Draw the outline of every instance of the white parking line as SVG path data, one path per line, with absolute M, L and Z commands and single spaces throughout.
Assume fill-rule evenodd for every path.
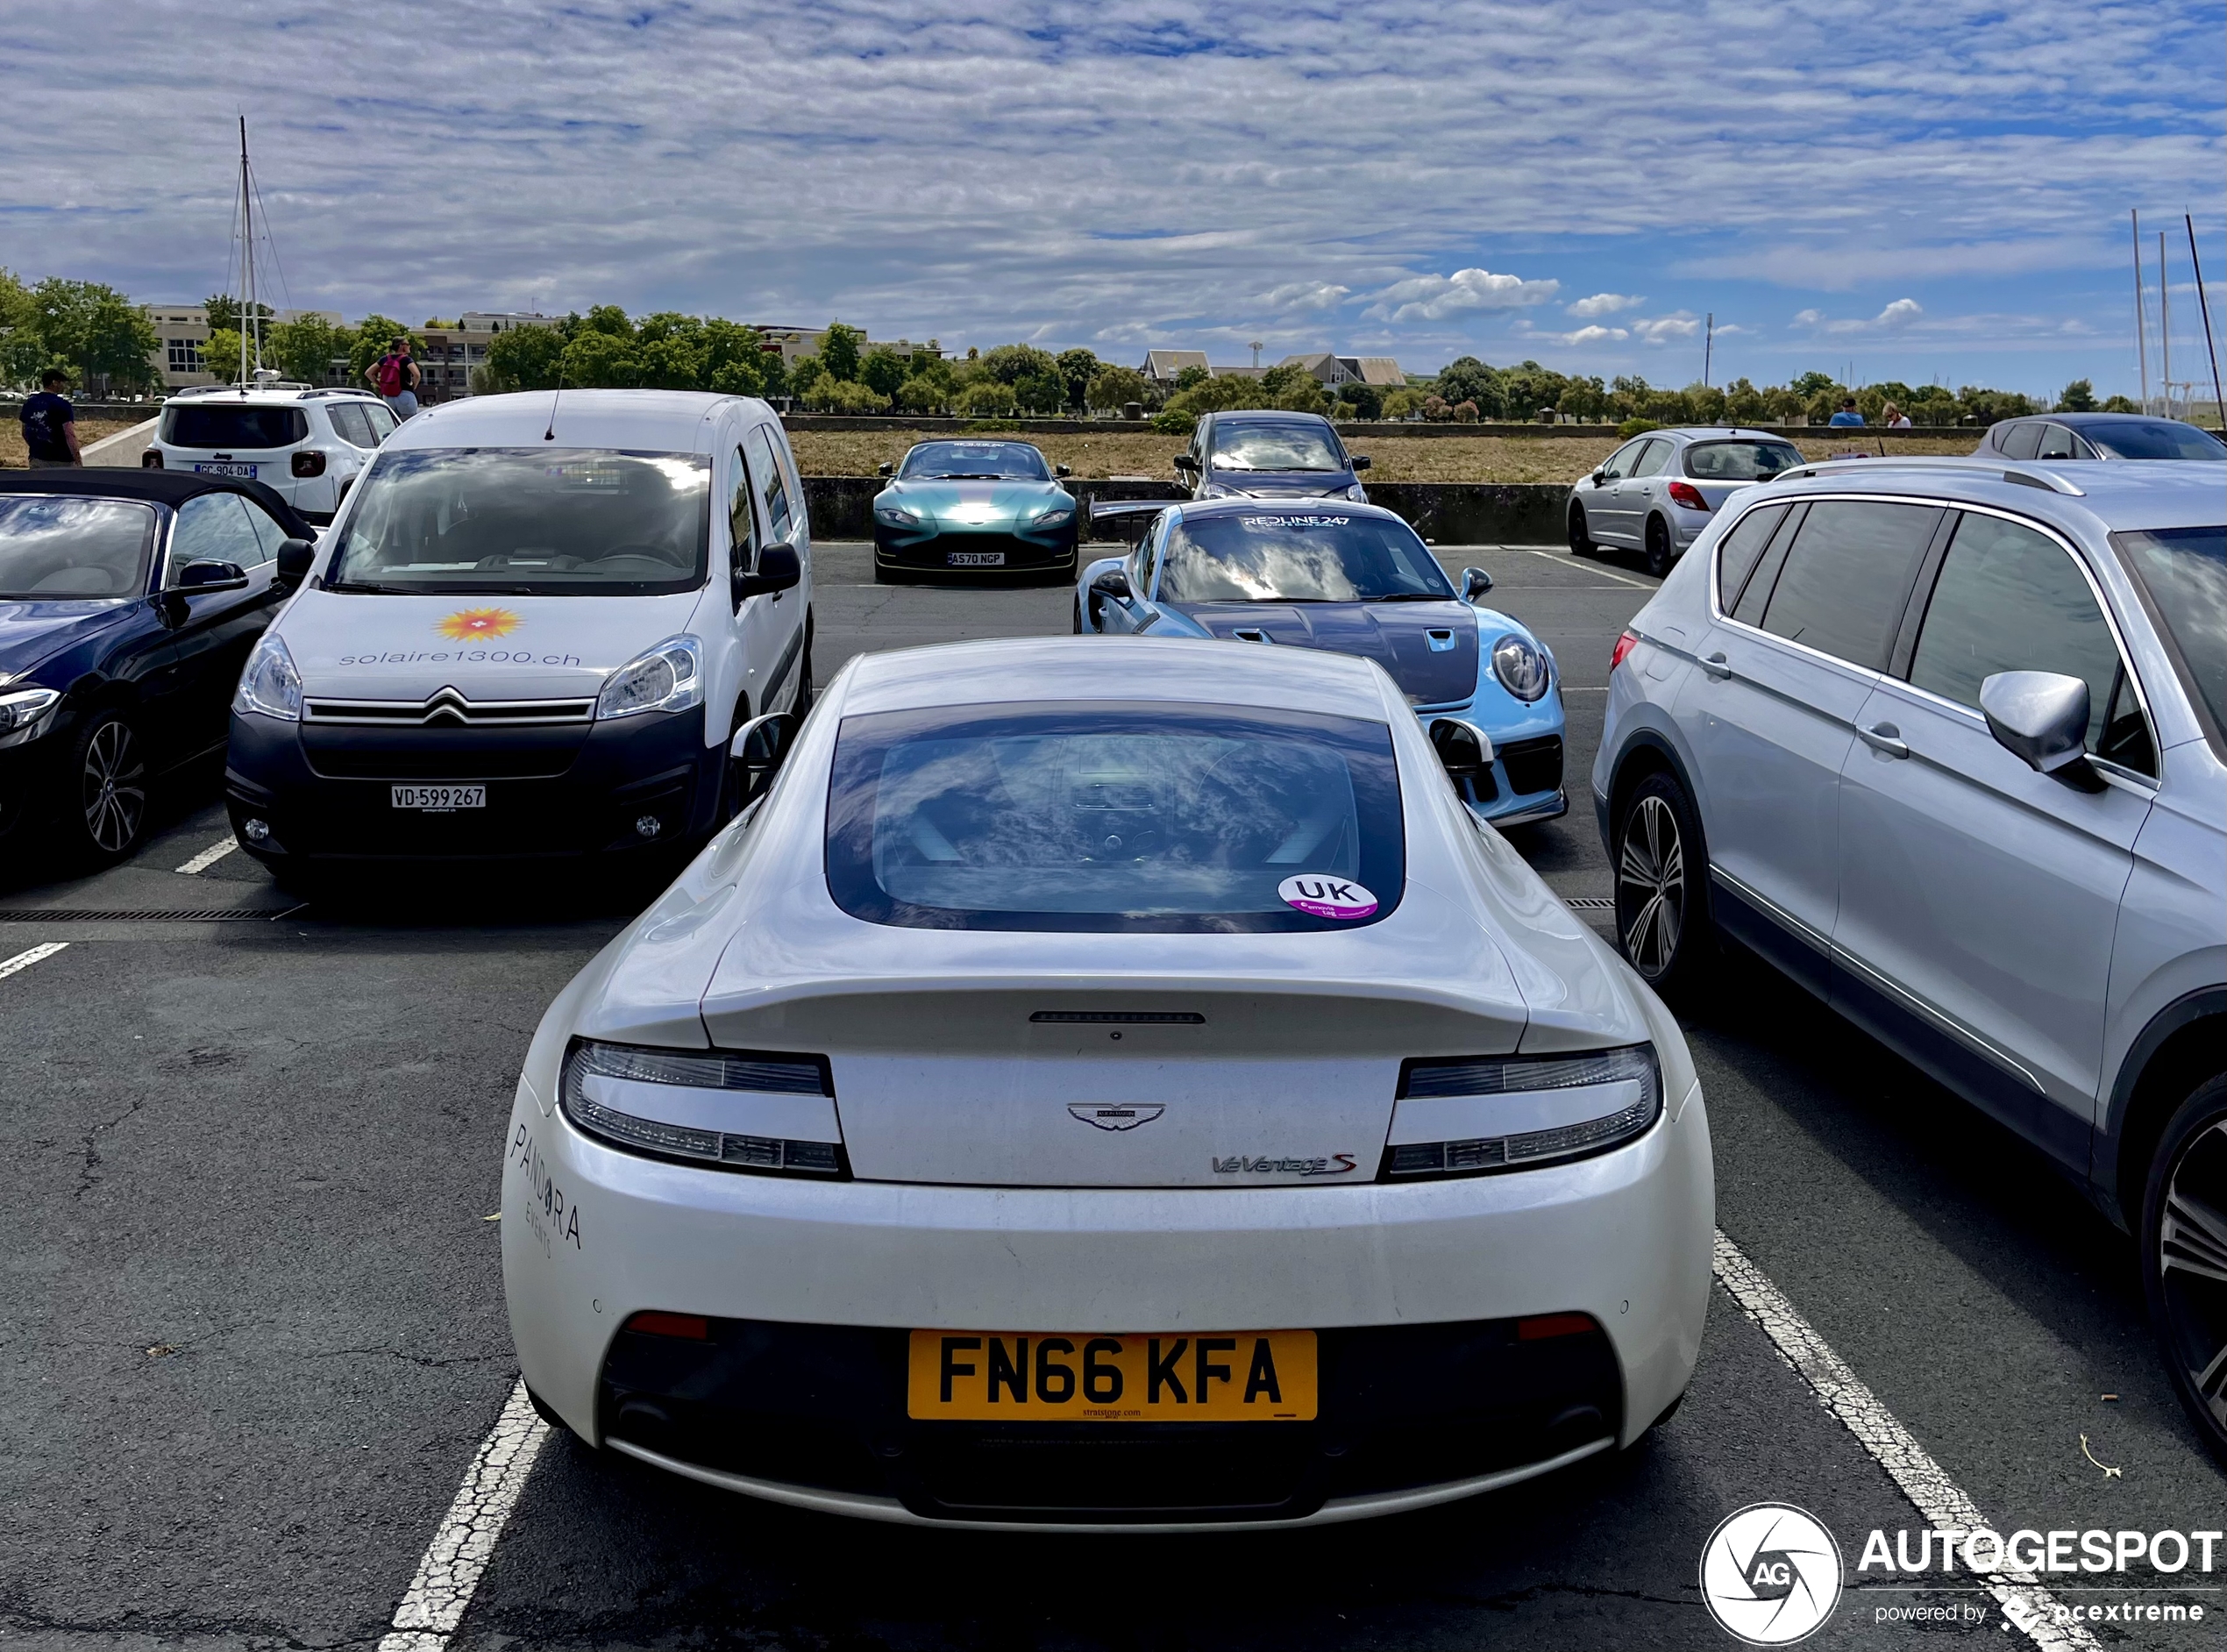
M 238 848 L 238 839 L 228 835 L 225 838 L 195 855 L 187 862 L 174 869 L 179 873 L 195 875 L 203 872 Z
M 550 1430 L 533 1409 L 522 1378 L 514 1387 L 495 1425 L 481 1444 L 446 1516 L 434 1535 L 380 1646 L 379 1652 L 443 1652 L 468 1606 L 491 1557 L 497 1541 Z
M 68 943 L 42 943 L 0 962 L 0 978 L 4 978 L 28 968 L 33 965 L 65 949 Z
M 1659 588 L 1658 585 L 1623 575 L 1596 566 L 1587 571 L 1619 584 L 1648 590 Z M 1527 553 L 1566 566 L 1571 559 L 1567 553 L 1530 549 Z
M 1808 1323 L 1774 1285 L 1720 1229 L 1715 1235 L 1714 1273 L 1746 1314 L 1761 1328 L 1787 1363 L 1893 1479 L 1925 1519 L 1939 1531 L 1966 1532 L 1993 1528 L 1974 1502 Z M 2100 1652 L 2100 1642 L 2079 1624 L 2058 1622 L 2053 1595 L 2030 1572 L 2007 1567 L 1994 1572 L 1976 1574 L 2017 1628 L 2048 1652 Z

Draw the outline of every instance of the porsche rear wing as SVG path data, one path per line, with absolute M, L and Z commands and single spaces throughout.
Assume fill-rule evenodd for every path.
M 1101 521 L 1114 519 L 1149 518 L 1172 506 L 1185 502 L 1179 500 L 1144 500 L 1102 501 L 1093 498 L 1090 504 L 1090 519 L 1093 525 Z

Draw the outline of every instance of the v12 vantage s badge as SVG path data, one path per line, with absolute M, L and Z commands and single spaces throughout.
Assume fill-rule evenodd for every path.
M 1159 1118 L 1165 1112 L 1165 1103 L 1103 1103 L 1073 1102 L 1067 1105 L 1071 1116 L 1099 1129 L 1110 1132 L 1133 1129 Z
M 1215 1174 L 1295 1174 L 1302 1176 L 1340 1176 L 1355 1172 L 1357 1168 L 1355 1155 L 1345 1151 L 1322 1156 L 1302 1157 L 1242 1155 L 1225 1157 L 1216 1156 L 1211 1161 Z

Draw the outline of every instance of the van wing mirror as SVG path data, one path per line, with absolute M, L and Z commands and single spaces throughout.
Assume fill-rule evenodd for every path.
M 779 542 L 764 546 L 759 552 L 755 571 L 736 573 L 733 584 L 737 599 L 764 594 L 782 592 L 796 587 L 801 580 L 800 560 L 793 544 Z
M 297 584 L 308 575 L 314 563 L 317 552 L 317 544 L 307 538 L 288 538 L 281 543 L 274 559 L 277 578 L 290 584 Z
M 2082 789 L 2096 789 L 2101 784 L 2086 761 L 2085 744 L 2090 716 L 2089 687 L 2082 678 L 2052 672 L 2017 671 L 1989 674 L 1981 685 L 1981 709 L 1996 741 L 2037 772 L 2061 779 Z
M 748 721 L 730 742 L 730 759 L 741 770 L 743 801 L 749 802 L 767 788 L 786 757 L 801 722 L 793 712 L 765 715 Z

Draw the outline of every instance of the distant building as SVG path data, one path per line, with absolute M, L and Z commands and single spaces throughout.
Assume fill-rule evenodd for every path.
M 1215 370 L 1209 367 L 1206 352 L 1192 350 L 1149 350 L 1142 371 L 1146 378 L 1156 384 L 1172 385 L 1184 370 L 1194 367 L 1211 374 Z
M 1380 388 L 1404 388 L 1407 380 L 1392 358 L 1341 356 L 1327 351 L 1286 356 L 1278 366 L 1300 367 L 1327 388 L 1334 388 L 1352 381 Z
M 158 343 L 150 359 L 162 388 L 173 388 L 234 381 L 238 374 L 238 361 L 210 363 L 204 352 L 211 331 L 207 307 L 198 304 L 149 304 L 141 307 L 156 331 Z M 276 310 L 266 326 L 317 317 L 336 327 L 343 324 L 339 312 L 291 309 Z
M 550 317 L 537 312 L 463 312 L 459 322 L 459 331 L 494 333 L 523 327 L 552 327 L 559 324 L 561 318 Z
M 816 329 L 779 324 L 751 324 L 765 341 L 764 346 L 769 352 L 777 352 L 781 355 L 785 370 L 791 367 L 800 360 L 822 353 L 828 329 L 824 327 Z M 877 349 L 886 349 L 905 356 L 921 353 L 940 358 L 943 354 L 938 339 L 931 338 L 922 345 L 901 338 L 895 341 L 869 339 L 860 345 L 860 356 Z

